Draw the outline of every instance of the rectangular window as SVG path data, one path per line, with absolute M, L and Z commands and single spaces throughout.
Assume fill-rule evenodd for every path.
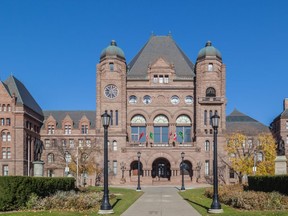
M 6 149 L 7 148 L 2 147 L 2 159 L 6 159 L 7 158 Z
M 115 160 L 113 160 L 113 175 L 117 175 L 117 161 Z
M 88 134 L 88 125 L 83 125 L 82 124 L 81 129 L 82 134 Z
M 206 127 L 207 123 L 207 110 L 205 110 L 204 113 L 204 124 Z
M 1 118 L 1 126 L 4 126 L 5 124 L 5 119 L 3 118 Z
M 164 75 L 160 75 L 159 78 L 159 83 L 163 83 L 163 79 L 164 81 L 163 76 Z
M 80 139 L 78 140 L 79 144 L 78 146 L 81 147 L 83 147 L 83 139 Z
M 110 110 L 110 125 L 113 125 L 113 110 Z
M 112 73 L 114 70 L 114 63 L 109 63 L 109 68 Z
M 50 140 L 49 139 L 45 139 L 44 141 L 46 149 L 47 148 L 51 147 L 50 146 Z
M 119 117 L 118 110 L 116 110 L 115 113 L 116 118 L 115 123 L 117 126 L 118 124 L 118 119 Z
M 154 75 L 153 79 L 153 83 L 158 83 L 158 75 Z
M 252 148 L 253 144 L 253 143 L 252 139 L 248 139 L 247 141 L 248 147 L 250 150 Z
M 6 118 L 6 125 L 9 126 L 11 125 L 11 122 L 10 118 Z
M 208 176 L 210 173 L 210 167 L 209 160 L 206 160 L 205 163 L 205 176 Z
M 7 159 L 10 159 L 11 157 L 11 148 L 9 146 L 7 149 Z
M 210 143 L 207 139 L 205 142 L 205 151 L 208 152 L 210 151 Z
M 89 139 L 88 138 L 85 142 L 86 146 L 90 148 L 91 146 L 91 140 Z
M 65 132 L 64 130 L 65 134 L 71 134 L 71 125 L 65 125 Z
M 74 141 L 75 140 L 71 139 L 70 138 L 69 143 L 70 148 L 74 148 Z
M 9 174 L 9 169 L 8 165 L 3 165 L 3 176 L 8 176 Z
M 48 169 L 47 172 L 47 176 L 50 177 L 54 177 L 54 173 L 52 169 Z
M 131 140 L 135 142 L 141 142 L 139 143 L 143 142 L 142 143 L 146 141 L 146 127 L 144 126 L 132 126 L 131 129 Z
M 168 143 L 168 126 L 154 126 L 154 142 L 157 143 Z
M 54 125 L 48 125 L 48 134 L 54 134 Z
M 64 139 L 61 140 L 62 146 L 62 147 L 66 147 L 66 140 Z
M 209 63 L 208 66 L 208 71 L 213 71 L 213 63 Z
M 192 142 L 191 139 L 191 126 L 177 126 L 176 128 L 177 138 L 177 142 L 182 143 Z
M 233 178 L 235 178 L 235 174 L 234 170 L 230 168 L 229 171 L 229 178 L 235 179 Z
M 164 79 L 164 83 L 169 83 L 169 76 L 167 75 L 165 75 Z

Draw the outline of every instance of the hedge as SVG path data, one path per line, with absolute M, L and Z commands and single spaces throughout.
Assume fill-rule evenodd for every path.
M 249 176 L 248 179 L 248 190 L 260 191 L 267 192 L 277 191 L 283 194 L 288 195 L 288 175 L 278 175 L 274 176 Z
M 40 197 L 44 197 L 54 193 L 59 190 L 64 191 L 75 190 L 75 178 L 59 178 L 37 177 L 13 176 L 0 176 L 0 211 L 16 210 L 22 207 L 24 207 L 31 194 L 34 193 Z

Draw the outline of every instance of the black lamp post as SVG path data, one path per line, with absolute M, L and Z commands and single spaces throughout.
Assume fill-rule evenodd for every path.
M 138 162 L 138 185 L 136 191 L 141 191 L 140 182 L 140 162 L 141 152 L 137 152 Z
M 215 113 L 211 118 L 212 128 L 213 126 L 214 132 L 214 146 L 213 159 L 214 157 L 213 164 L 213 200 L 211 206 L 211 208 L 207 211 L 210 213 L 221 213 L 223 212 L 223 208 L 222 210 L 221 207 L 219 200 L 218 193 L 218 178 L 217 159 L 217 136 L 218 132 L 219 122 L 220 117 Z
M 181 165 L 182 177 L 182 182 L 181 191 L 185 191 L 184 180 L 184 158 L 185 154 L 183 151 L 181 154 L 182 161 Z
M 109 198 L 108 181 L 108 129 L 110 121 L 110 117 L 111 117 L 108 113 L 107 115 L 107 110 L 105 110 L 105 113 L 101 115 L 102 122 L 104 129 L 104 192 L 102 202 L 100 209 L 98 213 L 101 214 L 107 214 L 114 213 L 112 207 L 109 202 Z

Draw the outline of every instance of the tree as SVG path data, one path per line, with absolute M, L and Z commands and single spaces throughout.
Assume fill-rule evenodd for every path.
M 227 138 L 227 143 L 226 150 L 228 154 L 228 158 L 222 157 L 222 161 L 231 169 L 233 169 L 237 176 L 240 184 L 242 184 L 242 180 L 244 175 L 249 175 L 253 174 L 253 170 L 254 164 L 257 168 L 255 175 L 261 175 L 274 174 L 274 160 L 276 156 L 276 143 L 271 134 L 266 133 L 262 133 L 252 139 L 249 139 L 244 135 L 240 133 L 232 133 Z
M 67 166 L 69 167 L 69 173 L 73 174 L 73 176 L 77 177 L 77 168 L 78 170 L 78 174 L 83 174 L 92 175 L 96 174 L 96 178 L 102 173 L 102 169 L 101 169 L 96 161 L 96 158 L 97 154 L 101 154 L 101 148 L 95 143 L 97 142 L 91 142 L 90 138 L 89 140 L 82 140 L 82 142 L 77 145 L 79 147 L 74 147 L 69 146 L 69 147 L 64 143 L 58 142 L 57 148 L 58 150 L 57 152 L 59 160 L 58 162 L 60 166 L 64 167 Z

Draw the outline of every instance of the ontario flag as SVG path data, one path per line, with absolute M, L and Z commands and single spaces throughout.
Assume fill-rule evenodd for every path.
M 140 140 L 144 135 L 144 132 L 142 132 L 139 136 L 139 142 Z
M 175 131 L 173 139 L 175 142 L 177 139 L 177 133 Z

